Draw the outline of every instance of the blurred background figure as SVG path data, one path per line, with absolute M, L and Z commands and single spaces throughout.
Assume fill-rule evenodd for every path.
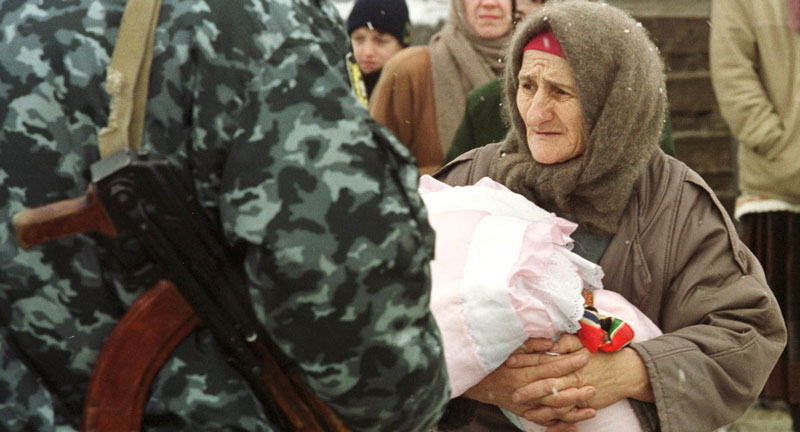
M 501 83 L 499 79 L 495 79 L 470 91 L 467 97 L 466 105 L 461 122 L 457 129 L 452 143 L 442 163 L 446 164 L 467 151 L 491 143 L 502 141 L 510 126 L 508 120 L 504 117 L 501 90 Z M 676 156 L 672 134 L 671 120 L 667 111 L 659 145 L 665 153 L 671 156 Z M 516 21 L 521 20 L 528 13 L 545 4 L 547 0 L 521 0 L 516 3 Z
M 770 286 L 781 306 L 788 330 L 788 346 L 769 379 L 763 393 L 765 399 L 782 399 L 789 402 L 795 431 L 800 431 L 800 327 L 798 320 L 800 309 L 800 192 L 800 0 L 767 0 L 756 2 L 748 0 L 713 0 L 712 5 L 712 23 L 710 41 L 710 62 L 712 83 L 723 116 L 738 143 L 737 155 L 740 193 L 735 206 L 735 215 L 741 222 L 742 238 L 762 263 Z
M 391 129 L 417 160 L 420 175 L 432 173 L 441 166 L 462 116 L 466 105 L 466 95 L 472 89 L 498 77 L 503 68 L 502 51 L 512 30 L 513 0 L 452 0 L 448 18 L 441 31 L 434 35 L 427 46 L 414 46 L 400 52 L 387 63 L 370 100 L 370 112 L 376 120 Z
M 503 117 L 502 110 L 502 98 L 501 83 L 499 79 L 495 79 L 468 92 L 466 105 L 461 122 L 457 129 L 452 143 L 443 161 L 444 165 L 467 151 L 487 144 L 502 141 L 510 125 Z M 519 21 L 528 13 L 544 4 L 547 0 L 520 0 L 515 2 L 515 22 Z
M 408 46 L 410 42 L 410 25 L 408 8 L 404 0 L 357 0 L 354 5 L 347 19 L 347 28 L 352 48 L 352 53 L 348 54 L 348 71 L 359 99 L 366 105 L 384 66 L 391 57 L 402 49 Z

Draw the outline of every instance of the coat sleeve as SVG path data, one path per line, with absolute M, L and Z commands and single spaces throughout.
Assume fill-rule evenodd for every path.
M 749 8 L 755 7 L 753 2 L 740 0 L 712 0 L 712 21 L 710 37 L 710 68 L 713 87 L 723 117 L 740 143 L 750 149 L 760 154 L 770 156 L 771 150 L 776 148 L 784 133 L 783 123 L 766 92 L 757 72 L 760 66 L 756 41 L 756 29 L 750 19 L 754 14 Z
M 786 331 L 778 304 L 766 284 L 761 266 L 753 255 L 739 240 L 725 211 L 699 176 L 690 172 L 677 195 L 675 210 L 657 221 L 671 226 L 667 243 L 660 246 L 666 248 L 665 286 L 660 299 L 659 321 L 664 335 L 651 340 L 633 345 L 646 364 L 656 402 L 662 431 L 713 430 L 735 420 L 757 397 L 786 342 Z
M 242 250 L 256 313 L 275 342 L 298 367 L 309 386 L 355 430 L 390 431 L 427 431 L 437 422 L 449 395 L 441 338 L 429 308 L 430 277 L 428 264 L 433 252 L 433 234 L 416 188 L 418 176 L 407 151 L 383 128 L 376 124 L 353 96 L 343 64 L 347 35 L 313 8 L 298 14 L 287 14 L 286 23 L 268 22 L 263 32 L 271 31 L 263 55 L 253 59 L 251 77 L 230 134 L 230 151 L 221 174 L 220 215 L 229 240 Z M 274 14 L 282 6 L 275 4 L 269 10 Z

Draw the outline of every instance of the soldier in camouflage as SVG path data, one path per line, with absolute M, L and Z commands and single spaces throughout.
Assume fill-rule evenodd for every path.
M 176 163 L 193 185 L 206 213 L 220 223 L 232 248 L 240 252 L 257 316 L 280 348 L 298 365 L 310 387 L 355 430 L 407 431 L 428 429 L 435 424 L 449 395 L 439 332 L 428 309 L 429 271 L 434 237 L 415 189 L 416 171 L 406 149 L 373 121 L 351 93 L 343 65 L 348 38 L 333 6 L 325 1 L 289 0 L 231 2 L 224 0 L 164 1 L 156 35 L 143 147 Z M 0 306 L 0 431 L 68 431 L 77 429 L 92 365 L 112 327 L 147 285 L 129 273 L 131 254 L 113 242 L 94 235 L 80 235 L 22 251 L 13 237 L 10 217 L 19 210 L 83 194 L 89 182 L 88 166 L 98 159 L 97 132 L 107 123 L 108 101 L 103 84 L 124 5 L 124 0 L 0 0 Z M 209 332 L 201 328 L 181 343 L 154 381 L 145 410 L 144 431 L 215 430 L 269 431 L 276 429 L 246 384 L 225 359 Z

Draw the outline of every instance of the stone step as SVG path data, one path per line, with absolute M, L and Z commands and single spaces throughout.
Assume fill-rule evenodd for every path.
M 707 18 L 710 13 L 710 0 L 670 0 L 666 1 L 662 0 L 603 0 L 606 2 L 615 6 L 626 10 L 635 17 L 642 18 L 646 17 L 695 18 Z
M 732 215 L 734 204 L 738 191 L 735 179 L 735 164 L 733 148 L 730 135 L 727 131 L 703 130 L 690 130 L 673 132 L 673 137 L 676 149 L 676 157 L 701 175 L 713 190 L 727 211 Z
M 702 175 L 732 175 L 734 171 L 734 163 L 731 138 L 728 131 L 696 130 L 688 131 L 675 131 L 673 135 L 676 151 L 676 157 L 691 167 Z
M 669 101 L 670 111 L 676 115 L 685 114 L 695 115 L 710 112 L 716 108 L 717 104 L 711 82 L 709 70 L 698 70 L 696 71 L 673 71 L 667 73 L 667 93 Z
M 708 70 L 708 44 L 710 32 L 710 24 L 707 17 L 684 18 L 666 17 L 647 17 L 640 20 L 659 49 L 663 57 L 668 71 L 681 71 Z

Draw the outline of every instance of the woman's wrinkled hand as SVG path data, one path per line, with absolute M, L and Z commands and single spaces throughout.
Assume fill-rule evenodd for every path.
M 548 408 L 556 409 L 564 406 L 564 400 L 574 400 L 575 391 L 589 386 L 597 391 L 588 400 L 579 402 L 578 406 L 601 409 L 627 397 L 650 402 L 654 400 L 646 368 L 637 352 L 629 347 L 613 353 L 591 353 L 582 346 L 579 339 L 573 335 L 564 335 L 549 351 L 563 355 L 537 358 L 530 354 L 517 352 L 510 357 L 506 364 L 514 368 L 541 367 L 553 362 L 568 358 L 583 357 L 589 358 L 583 366 L 560 376 L 548 376 L 535 381 L 531 381 L 520 387 L 512 394 L 511 403 L 521 406 L 529 406 L 533 403 L 541 406 L 524 412 L 524 418 L 540 423 L 530 417 L 541 418 L 539 411 L 544 411 Z
M 528 384 L 542 382 L 549 379 L 556 379 L 573 374 L 588 364 L 589 356 L 585 354 L 557 357 L 541 352 L 558 349 L 558 344 L 553 344 L 549 339 L 530 339 L 505 363 L 464 394 L 465 397 L 498 406 L 541 425 L 550 426 L 549 431 L 555 432 L 571 430 L 574 423 L 594 417 L 597 411 L 591 408 L 579 408 L 579 404 L 585 405 L 594 394 L 595 390 L 590 386 L 568 389 L 557 395 L 548 394 L 548 406 L 544 406 L 533 397 L 515 401 L 512 396 L 519 388 Z

